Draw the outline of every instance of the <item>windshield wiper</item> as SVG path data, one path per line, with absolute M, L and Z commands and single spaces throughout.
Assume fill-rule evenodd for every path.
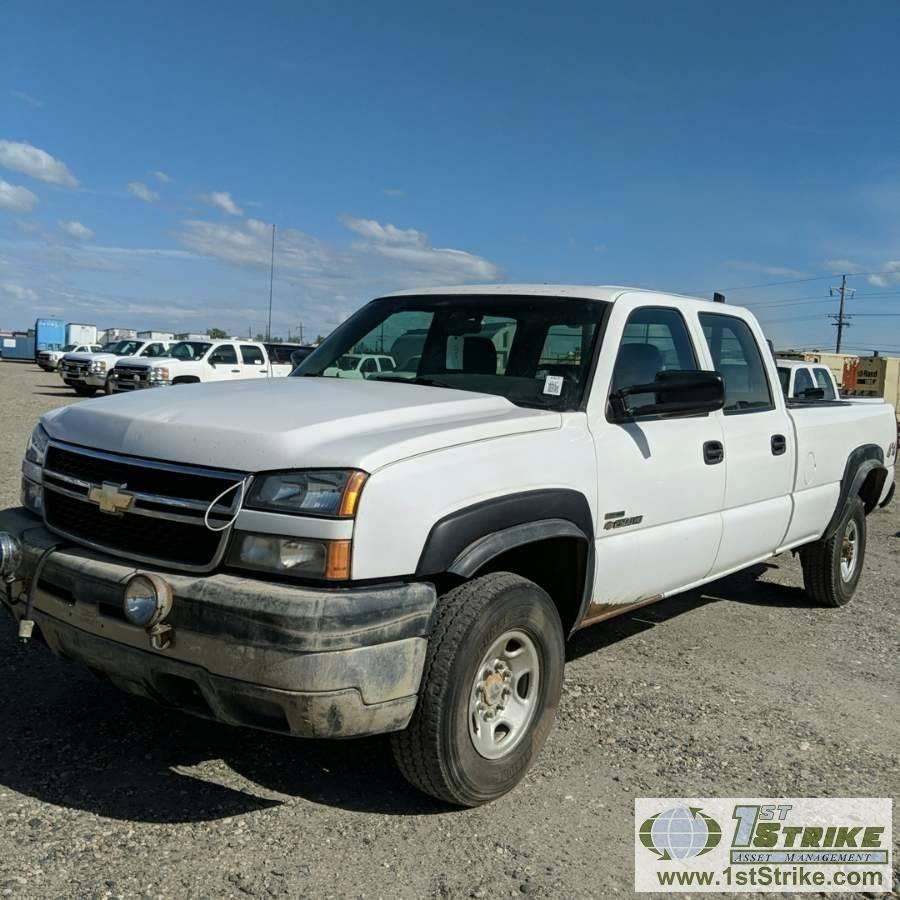
M 405 378 L 400 376 L 386 375 L 378 375 L 367 380 L 384 381 L 388 381 L 398 383 L 403 383 L 437 387 L 451 389 L 464 390 L 459 388 L 438 380 L 418 376 L 411 378 Z

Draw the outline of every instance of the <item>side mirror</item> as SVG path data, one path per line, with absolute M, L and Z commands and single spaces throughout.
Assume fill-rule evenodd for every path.
M 724 385 L 720 373 L 704 370 L 674 370 L 658 372 L 654 382 L 623 387 L 611 394 L 610 401 L 615 419 L 628 419 L 638 417 L 668 417 L 707 414 L 723 408 L 725 401 Z M 633 409 L 628 398 L 653 393 L 656 402 L 649 404 L 643 404 Z

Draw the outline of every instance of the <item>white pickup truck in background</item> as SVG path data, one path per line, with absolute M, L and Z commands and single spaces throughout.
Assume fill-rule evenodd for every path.
M 109 376 L 119 359 L 133 357 L 148 359 L 166 355 L 169 348 L 168 342 L 136 339 L 124 339 L 101 348 L 98 352 L 86 353 L 66 353 L 59 364 L 59 373 L 65 383 L 74 389 L 79 396 L 92 397 L 99 389 L 111 394 Z
M 59 349 L 43 351 L 39 352 L 37 356 L 37 365 L 45 371 L 52 371 L 56 370 L 62 358 L 68 353 L 79 354 L 89 353 L 88 354 L 101 352 L 103 348 L 99 345 L 83 344 L 69 344 Z
M 887 500 L 894 478 L 897 447 L 894 411 L 886 404 L 786 400 L 760 327 L 748 309 L 638 289 L 541 285 L 489 286 L 406 292 L 372 301 L 340 325 L 288 378 L 203 385 L 185 391 L 145 391 L 52 410 L 35 426 L 22 467 L 22 508 L 0 512 L 0 574 L 8 583 L 7 603 L 25 640 L 33 633 L 59 655 L 84 664 L 129 691 L 209 718 L 298 736 L 343 737 L 390 732 L 398 767 L 414 785 L 451 803 L 472 806 L 500 797 L 522 779 L 552 727 L 561 691 L 567 637 L 584 627 L 791 551 L 799 552 L 809 602 L 831 608 L 849 602 L 863 573 L 868 515 Z M 406 343 L 410 360 L 402 374 L 383 371 L 358 379 L 329 376 L 341 358 Z M 176 376 L 180 365 L 230 370 L 245 344 L 225 341 L 194 348 L 199 359 L 150 362 Z
M 289 375 L 293 368 L 290 362 L 273 365 L 265 346 L 261 342 L 211 339 L 206 341 L 186 340 L 175 343 L 165 357 L 151 360 L 130 359 L 117 362 L 110 379 L 111 393 L 118 393 L 163 386 L 285 376 Z
M 840 391 L 833 374 L 827 366 L 802 360 L 776 358 L 777 373 L 785 398 L 801 400 L 819 400 L 832 401 L 840 398 Z

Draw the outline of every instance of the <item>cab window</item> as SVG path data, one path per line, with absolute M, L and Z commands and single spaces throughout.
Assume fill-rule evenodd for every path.
M 363 361 L 360 367 L 360 371 L 364 376 L 378 372 L 375 359 L 370 357 Z
M 244 364 L 259 366 L 264 365 L 264 358 L 261 348 L 251 345 L 242 345 L 240 346 L 242 360 Z
M 234 345 L 222 345 L 213 350 L 210 355 L 209 362 L 217 364 L 229 364 L 236 365 L 238 361 Z
M 699 318 L 712 357 L 714 369 L 721 374 L 725 389 L 725 414 L 761 412 L 775 408 L 762 356 L 753 333 L 745 321 L 736 317 L 714 313 L 700 313 Z
M 798 369 L 795 376 L 794 387 L 794 397 L 798 399 L 806 399 L 808 392 L 813 390 L 814 386 L 812 378 L 808 370 L 804 369 Z
M 651 384 L 656 380 L 657 373 L 662 371 L 695 370 L 698 366 L 692 343 L 683 316 L 676 309 L 656 307 L 646 307 L 632 311 L 626 323 L 614 367 L 611 386 L 613 392 L 638 385 Z M 655 391 L 629 396 L 628 406 L 633 413 L 639 414 L 642 407 L 657 403 Z

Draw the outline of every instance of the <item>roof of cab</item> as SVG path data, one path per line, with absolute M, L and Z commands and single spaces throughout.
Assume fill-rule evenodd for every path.
M 387 294 L 382 297 L 424 296 L 433 295 L 526 295 L 548 297 L 587 299 L 612 303 L 624 295 L 639 293 L 702 305 L 719 312 L 723 309 L 723 304 L 704 299 L 672 292 L 657 291 L 643 288 L 613 285 L 598 285 L 513 283 L 501 284 L 464 285 L 404 290 Z

